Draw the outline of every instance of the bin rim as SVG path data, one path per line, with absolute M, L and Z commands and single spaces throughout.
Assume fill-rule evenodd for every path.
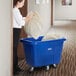
M 66 40 L 66 38 L 50 39 L 49 40 L 40 40 L 40 41 L 39 40 L 35 40 L 33 41 L 33 40 L 29 40 L 30 38 L 22 38 L 20 39 L 21 42 L 27 41 L 26 42 L 30 42 L 30 43 L 49 42 L 49 41 L 58 41 L 59 40 L 65 41 Z M 32 37 L 31 37 L 32 38 Z

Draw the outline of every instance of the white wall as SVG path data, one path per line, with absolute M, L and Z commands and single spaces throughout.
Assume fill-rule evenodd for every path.
M 28 0 L 28 12 L 31 11 L 36 11 L 40 14 L 42 21 L 42 22 L 44 26 L 43 31 L 44 29 L 46 33 L 47 29 L 51 26 L 51 2 L 50 1 L 52 0 L 49 0 L 49 3 L 47 3 L 43 4 L 41 0 L 40 1 L 41 3 L 40 4 L 36 4 L 35 1 L 36 0 Z M 47 0 L 45 0 L 45 1 L 46 1 Z
M 54 7 L 55 13 L 55 19 L 61 19 L 72 20 L 76 20 L 76 0 L 72 0 L 72 6 L 62 6 L 61 4 L 61 0 L 55 0 L 55 9 Z
M 11 1 L 13 0 L 0 0 L 0 76 L 11 76 L 11 29 L 12 31 L 11 26 Z

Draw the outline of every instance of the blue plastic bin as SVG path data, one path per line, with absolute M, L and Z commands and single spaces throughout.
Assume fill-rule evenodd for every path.
M 24 49 L 25 57 L 27 64 L 28 64 L 32 67 L 38 67 L 45 66 L 53 64 L 59 64 L 61 59 L 62 50 L 63 46 L 63 42 L 67 39 L 64 38 L 60 39 L 49 40 L 45 41 L 41 41 L 43 37 L 40 37 L 36 40 L 32 38 L 22 38 L 21 41 L 23 44 Z

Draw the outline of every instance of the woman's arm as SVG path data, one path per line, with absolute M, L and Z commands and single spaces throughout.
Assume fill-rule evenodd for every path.
M 18 10 L 14 9 L 13 12 L 14 17 L 19 26 L 21 26 L 25 25 L 25 21 L 24 16 L 23 18 L 19 10 L 17 9 Z

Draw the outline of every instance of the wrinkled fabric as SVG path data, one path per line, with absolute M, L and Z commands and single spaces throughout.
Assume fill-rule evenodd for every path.
M 62 38 L 61 36 L 55 33 L 50 32 L 51 28 L 44 36 L 42 40 L 42 41 L 51 40 Z
M 38 12 L 34 11 L 36 12 L 33 12 L 33 15 L 29 22 L 25 24 L 27 25 L 24 26 L 24 29 L 26 33 L 29 37 L 32 37 L 36 39 L 40 36 L 44 36 L 45 32 L 44 34 L 43 27 L 44 27 L 42 23 L 42 21 Z

